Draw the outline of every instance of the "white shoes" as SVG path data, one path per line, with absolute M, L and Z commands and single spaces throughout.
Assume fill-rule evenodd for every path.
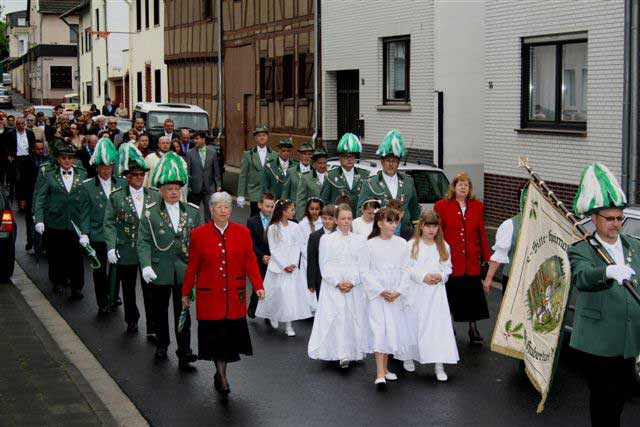
M 344 369 L 348 368 L 349 367 L 350 361 L 347 359 L 341 359 L 339 363 L 341 368 Z
M 407 360 L 403 362 L 403 366 L 406 372 L 415 372 L 416 368 L 413 360 Z
M 375 384 L 377 388 L 381 388 L 385 386 L 386 385 L 386 381 L 385 378 L 376 378 L 375 383 Z
M 295 337 L 296 335 L 291 322 L 286 322 L 285 325 L 285 332 L 288 337 Z
M 273 320 L 269 319 L 270 324 L 272 327 L 272 328 L 276 329 L 280 326 L 279 325 L 278 321 Z
M 443 364 L 441 363 L 436 363 L 435 366 L 435 372 L 437 380 L 441 382 L 446 382 L 448 379 L 448 377 L 444 370 Z
M 387 372 L 384 377 L 385 379 L 390 381 L 394 381 L 398 380 L 398 378 L 396 374 L 391 372 Z

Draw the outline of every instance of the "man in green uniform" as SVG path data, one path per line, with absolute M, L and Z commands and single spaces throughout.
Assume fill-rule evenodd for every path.
M 325 205 L 330 204 L 335 204 L 338 197 L 342 195 L 350 196 L 352 210 L 355 218 L 355 214 L 358 200 L 363 184 L 369 175 L 368 171 L 354 166 L 357 156 L 362 152 L 362 146 L 356 135 L 349 133 L 345 133 L 338 143 L 337 150 L 340 160 L 340 167 L 332 170 L 328 172 L 322 188 L 320 197 L 323 201 Z
M 256 143 L 256 147 L 244 152 L 241 163 L 241 168 L 238 182 L 237 197 L 237 204 L 241 209 L 245 203 L 245 198 L 249 199 L 251 212 L 250 216 L 258 215 L 259 210 L 258 203 L 261 199 L 263 193 L 262 189 L 263 183 L 263 173 L 266 163 L 278 155 L 268 147 L 268 138 L 269 140 L 268 128 L 264 125 L 258 125 L 253 132 Z
M 293 148 L 293 141 L 289 138 L 284 138 L 276 146 L 279 150 L 278 155 L 266 163 L 263 172 L 263 192 L 269 192 L 275 195 L 276 199 L 282 198 L 285 184 L 289 177 L 289 169 L 296 167 L 298 162 L 290 158 L 291 152 Z
M 578 291 L 570 345 L 580 353 L 590 393 L 590 412 L 592 426 L 620 426 L 620 419 L 630 382 L 634 360 L 640 353 L 640 306 L 622 285 L 623 280 L 630 280 L 637 289 L 638 279 L 636 272 L 640 271 L 640 242 L 633 237 L 620 234 L 624 216 L 623 209 L 626 205 L 626 198 L 615 177 L 605 166 L 596 163 L 587 167 L 583 173 L 578 192 L 574 201 L 574 212 L 579 215 L 590 215 L 596 230 L 592 239 L 606 251 L 615 264 L 607 265 L 588 241 L 583 240 L 571 246 L 568 251 L 572 276 L 572 284 Z
M 53 167 L 42 165 L 36 182 L 34 200 L 34 214 L 35 230 L 42 235 L 46 228 L 47 234 L 46 238 L 49 270 L 49 278 L 53 284 L 54 293 L 63 293 L 64 286 L 70 283 L 72 292 L 70 300 L 79 300 L 83 298 L 82 290 L 84 283 L 84 264 L 82 250 L 70 220 L 70 215 L 73 207 L 74 193 L 86 177 L 86 171 L 80 167 L 74 166 L 74 149 L 60 141 L 56 141 L 53 151 L 58 164 Z
M 93 270 L 93 276 L 99 316 L 108 313 L 109 307 L 110 278 L 112 271 L 107 272 L 108 260 L 104 229 L 104 216 L 111 192 L 118 190 L 127 185 L 127 181 L 119 177 L 114 176 L 114 167 L 118 159 L 117 151 L 109 138 L 103 138 L 98 141 L 89 162 L 96 167 L 97 176 L 85 180 L 75 193 L 75 202 L 72 216 L 74 223 L 81 229 L 80 245 L 84 247 L 89 244 L 95 251 L 100 264 L 99 268 Z
M 160 195 L 156 189 L 143 187 L 145 172 L 149 170 L 139 150 L 131 143 L 124 143 L 119 147 L 118 171 L 127 178 L 128 184 L 123 188 L 111 192 L 104 219 L 104 230 L 107 247 L 107 256 L 110 263 L 117 265 L 117 280 L 121 284 L 123 292 L 123 300 L 128 333 L 135 333 L 139 330 L 137 324 L 140 316 L 136 303 L 136 286 L 138 271 L 137 241 L 139 221 L 142 215 L 144 207 L 160 201 Z M 145 281 L 141 280 L 146 321 L 147 338 L 151 341 L 155 341 L 156 337 L 151 312 L 151 293 L 148 285 Z
M 299 153 L 299 163 L 296 165 L 290 166 L 287 172 L 287 177 L 282 194 L 282 198 L 293 200 L 295 204 L 296 214 L 296 219 L 304 209 L 306 205 L 299 206 L 296 202 L 297 191 L 303 174 L 311 172 L 314 168 L 311 164 L 314 150 L 310 143 L 302 143 L 297 150 Z
M 314 152 L 312 157 L 314 166 L 312 170 L 303 174 L 298 185 L 298 189 L 295 195 L 296 213 L 296 217 L 299 222 L 304 217 L 304 209 L 308 200 L 313 197 L 319 198 L 327 172 L 327 160 L 328 156 L 327 152 L 322 149 L 316 149 Z
M 378 199 L 384 208 L 391 199 L 397 199 L 402 203 L 404 214 L 402 221 L 406 227 L 412 227 L 412 222 L 419 219 L 421 211 L 413 178 L 403 173 L 398 173 L 400 160 L 406 158 L 406 150 L 402 136 L 398 130 L 392 130 L 384 138 L 376 153 L 381 158 L 382 170 L 367 179 L 359 196 L 357 210 L 359 216 L 361 206 L 367 201 L 373 199 Z
M 172 297 L 174 328 L 178 348 L 176 352 L 181 369 L 189 369 L 191 363 L 197 360 L 190 347 L 191 338 L 190 331 L 190 316 L 188 315 L 181 331 L 177 331 L 182 308 L 181 297 L 183 280 L 186 269 L 191 231 L 202 224 L 197 205 L 180 201 L 181 187 L 188 182 L 189 176 L 183 165 L 181 158 L 176 153 L 168 152 L 160 161 L 154 170 L 152 178 L 152 185 L 160 189 L 162 201 L 145 206 L 139 229 L 137 250 L 143 279 L 148 283 L 152 293 L 152 311 L 157 337 L 155 359 L 160 360 L 167 360 L 167 349 L 170 344 L 168 314 L 169 301 Z

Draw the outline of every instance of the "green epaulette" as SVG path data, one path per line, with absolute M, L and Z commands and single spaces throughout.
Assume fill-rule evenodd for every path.
M 88 178 L 84 180 L 83 183 L 89 182 L 94 180 L 94 178 Z
M 120 187 L 118 188 L 112 189 L 111 193 L 110 194 L 112 195 L 117 192 L 121 191 L 123 188 L 124 187 Z
M 145 206 L 145 209 L 149 209 L 153 207 L 157 204 L 157 202 L 153 202 Z
M 199 206 L 194 204 L 195 203 L 187 202 L 187 205 L 197 210 L 199 210 Z

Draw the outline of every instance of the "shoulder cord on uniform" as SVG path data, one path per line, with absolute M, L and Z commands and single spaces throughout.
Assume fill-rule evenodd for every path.
M 145 210 L 145 216 L 148 222 L 151 235 L 152 239 L 157 250 L 161 252 L 165 252 L 169 250 L 172 246 L 176 240 L 172 240 L 170 244 L 164 248 L 160 247 L 157 242 L 153 228 L 152 224 L 150 220 L 150 216 L 151 214 L 149 210 Z

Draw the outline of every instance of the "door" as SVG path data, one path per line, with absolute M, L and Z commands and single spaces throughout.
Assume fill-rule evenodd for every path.
M 244 151 L 250 147 L 253 140 L 251 127 L 255 121 L 255 105 L 251 105 L 255 100 L 255 54 L 253 45 L 245 45 L 240 47 L 224 48 L 224 64 L 223 68 L 224 78 L 225 126 L 225 140 L 224 151 L 227 164 L 239 166 Z
M 122 81 L 115 81 L 114 83 L 114 87 L 115 99 L 113 103 L 116 107 L 119 106 L 119 103 L 123 102 L 123 88 Z
M 342 137 L 345 133 L 353 133 L 361 137 L 358 130 L 359 110 L 359 70 L 337 71 L 337 114 L 338 118 L 337 123 L 338 135 L 338 139 Z

